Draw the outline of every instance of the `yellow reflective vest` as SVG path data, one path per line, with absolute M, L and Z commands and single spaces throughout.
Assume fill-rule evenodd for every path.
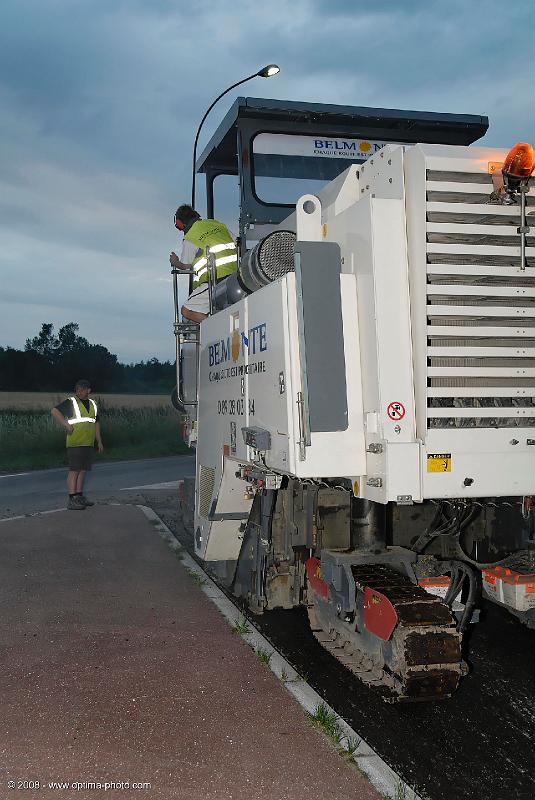
M 185 234 L 184 239 L 195 244 L 200 251 L 194 260 L 192 266 L 194 270 L 193 289 L 208 281 L 208 270 L 207 247 L 215 257 L 216 277 L 217 281 L 237 270 L 238 263 L 236 246 L 226 226 L 217 220 L 209 219 L 207 220 L 197 220 Z
M 89 399 L 89 411 L 87 411 L 84 405 L 74 396 L 69 398 L 73 404 L 74 417 L 68 419 L 69 424 L 73 427 L 72 433 L 67 434 L 66 447 L 90 446 L 94 446 L 96 428 L 97 406 L 94 400 Z

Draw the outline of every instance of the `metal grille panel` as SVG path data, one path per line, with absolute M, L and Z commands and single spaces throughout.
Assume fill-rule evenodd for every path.
M 288 273 L 294 271 L 294 257 L 296 237 L 294 233 L 289 231 L 276 231 L 266 237 L 260 245 L 258 256 L 259 266 L 269 281 L 274 281 L 282 277 Z
M 199 472 L 199 483 L 198 506 L 198 511 L 199 515 L 207 518 L 209 516 L 214 488 L 215 478 L 215 471 L 213 468 L 202 465 L 201 464 Z
M 426 231 L 427 271 L 427 413 L 429 428 L 470 427 L 535 427 L 535 236 L 527 237 L 526 269 L 520 269 L 520 236 L 516 230 L 520 222 L 520 207 L 491 205 L 492 178 L 484 172 L 455 172 L 428 170 Z M 532 232 L 535 227 L 535 191 L 531 189 L 528 198 L 528 221 L 532 217 Z

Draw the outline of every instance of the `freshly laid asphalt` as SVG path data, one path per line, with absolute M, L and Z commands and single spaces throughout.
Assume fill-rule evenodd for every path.
M 143 797 L 188 800 L 321 800 L 378 800 L 379 795 L 359 772 L 347 764 L 309 723 L 303 711 L 274 676 L 230 628 L 136 506 L 100 505 L 82 512 L 65 511 L 3 521 L 0 526 L 0 654 L 2 679 L 0 683 L 0 797 L 109 798 Z M 131 787 L 107 790 L 47 788 L 51 782 L 128 782 Z M 18 782 L 39 782 L 39 788 L 26 788 Z M 132 789 L 134 781 L 151 787 Z

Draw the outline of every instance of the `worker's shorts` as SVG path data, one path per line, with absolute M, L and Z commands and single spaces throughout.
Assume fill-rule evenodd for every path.
M 209 305 L 208 284 L 204 283 L 194 289 L 188 299 L 184 304 L 186 308 L 192 311 L 204 314 L 209 314 Z
M 67 447 L 67 453 L 69 469 L 76 472 L 83 471 L 87 471 L 91 470 L 94 448 L 91 446 L 77 446 L 72 447 Z

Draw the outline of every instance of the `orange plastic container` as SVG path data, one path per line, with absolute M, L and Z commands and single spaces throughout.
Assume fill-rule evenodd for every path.
M 487 594 L 492 598 L 519 611 L 526 611 L 535 607 L 535 573 L 523 573 L 505 567 L 497 566 L 482 571 L 483 586 Z
M 419 585 L 431 594 L 435 595 L 444 599 L 450 586 L 450 577 L 446 575 L 441 575 L 422 579 L 419 581 Z

